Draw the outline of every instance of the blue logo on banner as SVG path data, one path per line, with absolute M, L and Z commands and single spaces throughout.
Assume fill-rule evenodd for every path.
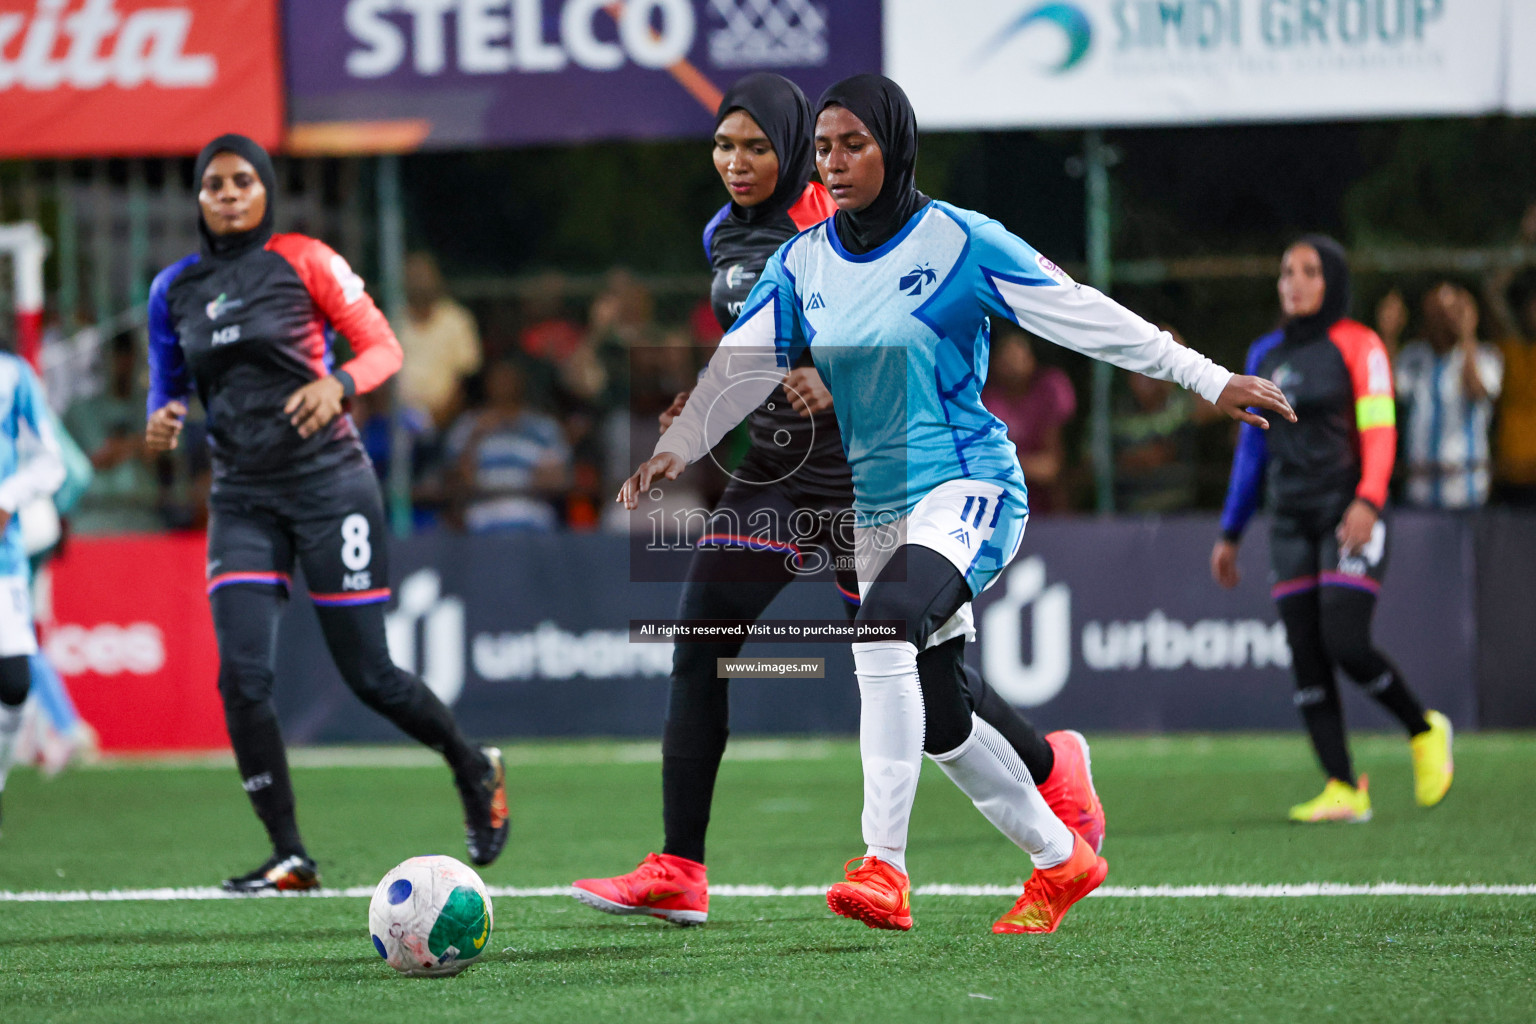
M 1059 28 L 1066 37 L 1067 47 L 1061 62 L 1047 69 L 1054 74 L 1064 73 L 1080 62 L 1089 50 L 1092 39 L 1092 25 L 1086 14 L 1075 4 L 1052 2 L 1039 5 L 1002 28 L 977 54 L 978 61 L 988 59 L 1020 33 L 1037 22 L 1044 22 Z

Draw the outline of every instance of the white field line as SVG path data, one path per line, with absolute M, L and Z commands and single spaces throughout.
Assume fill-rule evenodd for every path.
M 1268 898 L 1422 896 L 1536 896 L 1536 884 L 1497 885 L 1479 884 L 1436 885 L 1389 882 L 1367 884 L 1315 883 L 1116 887 L 1104 886 L 1092 893 L 1091 897 L 1127 899 L 1170 898 Z M 371 887 L 353 887 L 298 893 L 231 894 L 214 887 L 0 892 L 0 902 L 91 902 L 248 900 L 256 898 L 369 898 L 374 893 Z M 818 897 L 824 895 L 826 886 L 723 885 L 711 887 L 710 896 L 727 898 Z M 914 888 L 914 896 L 990 897 L 1015 897 L 1020 890 L 1018 886 L 930 884 Z M 541 887 L 487 887 L 493 898 L 559 897 L 571 894 L 568 886 Z

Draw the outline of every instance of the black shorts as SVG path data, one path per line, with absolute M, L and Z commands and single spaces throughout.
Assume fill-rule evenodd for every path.
M 387 521 L 377 479 L 367 463 L 318 474 L 303 487 L 266 492 L 249 489 L 216 493 L 211 499 L 206 590 L 211 595 L 222 587 L 241 584 L 289 587 L 295 560 L 301 566 L 314 603 L 320 607 L 340 607 L 389 601 Z
M 1273 518 L 1270 537 L 1271 597 L 1278 599 L 1324 586 L 1346 587 L 1377 595 L 1385 573 L 1388 551 L 1388 525 L 1384 517 L 1378 520 L 1370 542 L 1363 549 L 1348 555 L 1341 554 L 1335 532 L 1344 512 L 1347 504 L 1315 512 L 1276 512 Z

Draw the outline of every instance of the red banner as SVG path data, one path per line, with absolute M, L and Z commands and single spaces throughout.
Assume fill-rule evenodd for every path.
M 195 154 L 210 138 L 225 132 L 243 132 L 270 149 L 279 145 L 284 121 L 277 0 L 0 0 L 0 157 Z
M 53 621 L 44 631 L 43 644 L 52 662 L 64 678 L 83 717 L 98 730 L 103 749 L 110 752 L 228 749 L 228 744 L 217 686 L 218 658 L 204 583 L 205 538 L 198 534 L 72 539 L 63 556 L 52 563 Z

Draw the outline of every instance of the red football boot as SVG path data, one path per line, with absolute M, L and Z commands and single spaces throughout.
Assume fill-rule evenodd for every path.
M 1093 785 L 1088 743 L 1081 734 L 1070 729 L 1049 733 L 1045 737 L 1056 757 L 1050 776 L 1037 788 L 1057 817 L 1087 841 L 1095 853 L 1101 852 L 1106 829 L 1105 812 Z
M 582 879 L 573 883 L 572 894 L 579 901 L 598 910 L 617 915 L 645 914 L 685 926 L 705 923 L 708 915 L 706 865 L 674 855 L 651 853 L 632 872 L 611 878 Z

